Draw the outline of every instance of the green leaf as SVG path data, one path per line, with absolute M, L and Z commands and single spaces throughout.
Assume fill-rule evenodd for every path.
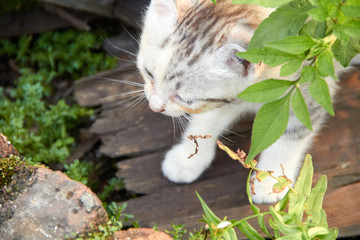
M 333 64 L 333 57 L 334 57 L 332 52 L 329 48 L 327 51 L 325 51 L 318 56 L 316 64 L 317 69 L 320 75 L 324 77 L 331 76 L 333 79 L 338 80 L 335 74 L 335 72 Z
M 358 38 L 359 40 L 360 36 L 360 20 L 356 19 L 354 19 L 350 21 L 342 25 L 342 26 L 344 33 L 351 37 Z
M 336 40 L 332 47 L 332 51 L 334 56 L 336 60 L 340 62 L 343 67 L 347 67 L 350 63 L 353 58 L 360 52 L 360 42 L 357 40 L 352 39 L 354 38 L 349 38 L 348 44 L 344 45 L 343 45 L 340 40 Z
M 309 92 L 316 102 L 320 104 L 327 112 L 333 116 L 335 115 L 331 100 L 329 89 L 327 84 L 325 80 L 321 78 L 317 73 L 314 78 L 311 82 L 308 88 Z
M 293 0 L 279 0 L 275 1 L 271 0 L 233 0 L 232 3 L 233 4 L 256 4 L 265 7 L 278 7 L 288 3 L 292 1 Z
M 246 187 L 246 191 L 250 205 L 252 210 L 255 214 L 259 214 L 260 213 L 260 209 L 256 206 L 253 204 L 251 196 L 250 185 L 250 180 L 252 172 L 252 169 L 250 169 L 249 175 L 248 175 Z
M 274 193 L 278 193 L 284 191 L 285 187 L 290 186 L 292 182 L 291 180 L 283 176 L 279 176 L 281 177 L 278 177 L 278 182 L 274 184 L 272 189 Z
M 246 161 L 249 161 L 255 157 L 256 155 L 270 146 L 284 133 L 288 123 L 289 115 L 290 98 L 290 94 L 288 94 L 280 99 L 263 105 L 258 112 L 256 116 L 253 124 L 251 148 Z
M 292 54 L 299 54 L 304 52 L 312 47 L 316 42 L 313 41 L 310 37 L 306 36 L 291 36 L 284 39 L 278 41 L 265 43 L 267 47 L 269 47 L 277 49 L 281 51 L 286 52 Z
M 270 176 L 270 173 L 267 171 L 258 171 L 256 175 L 256 179 L 260 182 L 264 181 L 266 178 Z
M 261 214 L 259 214 L 258 217 L 258 224 L 261 230 L 270 238 L 272 238 L 272 237 L 268 231 L 265 223 L 265 217 L 264 219 L 265 213 Z
M 237 238 L 235 230 L 232 228 L 228 228 L 230 229 L 226 229 L 228 230 L 220 236 L 225 240 L 235 240 L 239 239 Z
M 301 74 L 301 78 L 299 82 L 299 84 L 301 84 L 312 81 L 314 79 L 316 72 L 316 68 L 313 66 L 306 66 L 302 68 Z
M 339 230 L 336 228 L 332 228 L 331 230 L 330 228 L 330 233 L 326 235 L 321 235 L 317 236 L 317 239 L 322 240 L 332 240 L 337 239 L 338 233 L 339 235 Z
M 324 38 L 326 35 L 326 30 L 327 26 L 326 22 L 319 22 L 313 19 L 312 19 L 306 23 L 303 27 L 300 32 L 300 35 L 308 35 L 313 37 L 314 38 Z
M 273 206 L 270 206 L 270 212 L 277 226 L 281 232 L 287 235 L 296 234 L 300 232 L 301 234 L 302 232 L 302 230 L 300 226 L 287 224 L 285 222 L 282 215 L 278 212 L 275 210 Z
M 254 84 L 250 86 L 237 96 L 239 98 L 246 101 L 251 102 L 268 102 L 273 101 L 281 97 L 285 92 L 287 90 L 297 82 L 291 81 L 271 79 L 268 79 Z
M 308 13 L 311 18 L 319 22 L 325 22 L 328 16 L 325 9 L 322 7 L 316 7 L 318 8 L 311 9 Z
M 350 17 L 359 18 L 360 16 L 360 5 L 354 5 L 346 4 L 341 7 L 341 11 L 348 17 Z
M 284 65 L 282 67 L 280 70 L 280 76 L 287 76 L 291 75 L 297 71 L 301 66 L 303 61 L 303 59 L 296 59 L 298 60 L 291 61 Z
M 210 226 L 210 223 L 214 223 L 216 225 L 220 223 L 221 221 L 211 210 L 204 201 L 201 197 L 197 191 L 196 194 L 200 202 L 204 212 L 205 216 L 205 220 Z
M 307 239 L 303 236 L 305 235 L 301 232 L 297 232 L 293 234 L 289 234 L 275 239 L 278 240 L 287 240 L 302 239 Z
M 324 227 L 313 227 L 309 229 L 308 229 L 307 233 L 311 240 L 312 239 L 320 235 L 326 235 L 330 233 L 329 229 Z
M 286 195 L 275 205 L 275 210 L 278 211 L 282 211 L 287 207 L 289 200 L 289 193 L 292 191 L 288 191 Z
M 258 239 L 262 240 L 266 240 L 245 220 L 241 220 L 238 225 L 238 226 L 240 230 L 244 235 L 250 239 L 254 240 Z
M 289 36 L 293 36 L 297 35 L 305 22 L 307 18 L 306 7 L 296 6 L 293 4 L 288 4 L 280 7 L 261 23 L 256 30 L 249 44 L 249 49 L 258 48 L 263 48 L 267 42 L 271 42 L 283 39 Z
M 299 88 L 296 88 L 291 98 L 291 106 L 293 110 L 295 115 L 303 125 L 307 127 L 309 129 L 313 131 L 310 117 L 306 103 L 303 97 Z
M 308 215 L 307 222 L 311 222 L 316 225 L 319 225 L 322 219 L 322 215 L 321 210 L 322 210 L 323 198 L 325 194 L 327 187 L 327 178 L 324 174 L 317 183 L 315 187 L 312 189 L 310 194 L 306 202 L 308 209 L 306 212 Z
M 262 61 L 266 64 L 273 67 L 277 66 L 289 61 L 294 60 L 299 58 L 298 56 L 281 51 L 271 48 L 266 48 L 264 49 L 250 49 L 244 52 L 238 52 L 237 55 L 238 56 L 247 60 L 254 63 L 258 63 Z

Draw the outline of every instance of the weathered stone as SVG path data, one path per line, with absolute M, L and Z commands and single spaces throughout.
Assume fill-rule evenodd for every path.
M 0 233 L 1 239 L 7 240 L 14 239 L 30 240 L 35 239 L 64 239 L 78 233 L 89 231 L 93 227 L 97 227 L 98 225 L 107 221 L 107 214 L 100 201 L 90 189 L 84 185 L 80 183 L 70 179 L 64 174 L 60 172 L 54 172 L 45 168 L 38 168 L 33 176 L 29 179 L 25 188 L 14 200 L 8 200 L 7 206 L 10 206 L 12 214 L 5 216 L 0 216 Z
M 154 229 L 147 228 L 144 228 L 140 229 L 129 229 L 125 231 L 120 231 L 115 233 L 114 238 L 114 240 L 163 240 L 173 240 L 170 236 L 163 232 L 152 230 Z
M 18 156 L 20 155 L 17 151 L 11 144 L 9 140 L 0 132 L 0 158 L 6 158 L 10 156 L 10 155 L 14 155 Z

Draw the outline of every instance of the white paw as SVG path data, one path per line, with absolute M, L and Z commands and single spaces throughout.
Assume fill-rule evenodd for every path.
M 252 197 L 253 202 L 259 204 L 265 203 L 269 204 L 270 203 L 274 203 L 279 201 L 284 197 L 288 190 L 287 186 L 282 192 L 278 193 L 274 193 L 273 190 L 273 186 L 276 182 L 277 181 L 269 177 L 260 183 L 258 180 L 255 180 L 254 185 L 254 189 L 255 193 Z
M 214 157 L 215 153 L 215 149 L 213 146 L 210 148 L 206 146 L 200 146 L 198 153 L 189 159 L 189 157 L 194 151 L 194 146 L 190 145 L 180 144 L 174 147 L 169 151 L 168 151 L 162 164 L 162 170 L 164 175 L 171 181 L 178 183 L 188 183 L 192 182 L 197 179 L 210 164 Z

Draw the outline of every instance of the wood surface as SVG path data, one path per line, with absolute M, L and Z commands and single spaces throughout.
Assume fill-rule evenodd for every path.
M 120 106 L 103 110 L 100 116 L 91 127 L 91 131 L 99 135 L 102 142 L 101 151 L 108 156 L 119 157 L 117 177 L 124 179 L 125 185 L 128 191 L 140 194 L 140 197 L 128 201 L 128 207 L 125 212 L 133 214 L 142 227 L 151 227 L 158 223 L 159 229 L 171 229 L 171 223 L 185 224 L 188 230 L 198 229 L 204 224 L 198 221 L 203 213 L 195 192 L 199 192 L 211 209 L 222 218 L 226 216 L 230 219 L 239 219 L 252 213 L 245 192 L 245 183 L 248 172 L 238 163 L 219 151 L 214 162 L 198 180 L 190 184 L 175 184 L 168 181 L 162 174 L 160 169 L 164 154 L 178 139 L 179 133 L 174 133 L 171 123 L 171 119 L 151 112 L 147 108 L 147 103 L 143 103 L 144 107 L 138 107 L 125 111 L 121 110 Z M 360 127 L 359 123 L 360 117 L 360 71 L 346 77 L 340 84 L 340 89 L 335 103 L 336 117 L 330 117 L 320 133 L 314 140 L 312 148 L 308 151 L 313 157 L 316 181 L 325 173 L 328 178 L 328 190 L 325 196 L 324 207 L 327 213 L 330 227 L 338 226 L 340 230 L 340 236 L 360 236 L 360 215 L 358 209 L 360 202 Z M 76 95 L 79 102 L 84 106 L 97 106 L 114 104 L 114 99 L 104 103 L 100 99 L 113 94 L 130 91 L 134 88 L 125 85 L 95 81 L 93 77 L 80 81 L 76 88 Z M 224 139 L 225 143 L 234 150 L 238 148 L 248 150 L 250 142 L 250 126 L 248 121 L 237 126 L 236 130 L 237 134 L 231 134 Z M 122 69 L 114 70 L 102 74 L 102 78 L 114 78 L 141 82 L 133 69 L 127 70 Z M 263 209 L 268 205 L 261 205 Z

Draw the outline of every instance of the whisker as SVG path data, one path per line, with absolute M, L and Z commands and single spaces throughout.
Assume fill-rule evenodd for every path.
M 103 106 L 96 110 L 96 113 L 110 109 L 119 105 L 124 104 L 131 101 L 136 99 L 142 95 L 144 94 L 139 94 L 134 96 L 133 96 L 127 99 L 117 102 L 114 103 L 114 104 Z
M 137 93 L 145 92 L 144 91 L 142 88 L 141 90 L 137 90 L 131 91 L 124 93 L 122 93 L 106 97 L 102 98 L 100 101 L 104 102 L 111 99 L 123 97 Z
M 144 87 L 145 84 L 136 82 L 134 82 L 126 80 L 121 80 L 115 79 L 104 77 L 93 77 L 97 79 L 110 81 L 120 83 L 129 85 L 139 87 Z
M 127 50 L 116 45 L 107 38 L 105 38 L 104 41 L 113 47 L 113 48 L 128 54 L 134 57 L 137 57 L 137 54 L 134 53 L 129 51 L 130 50 Z M 111 54 L 109 50 L 108 52 Z
M 125 26 L 121 23 L 121 25 L 126 33 L 135 41 L 138 43 L 139 46 L 140 42 L 138 39 L 137 39 L 127 30 Z

